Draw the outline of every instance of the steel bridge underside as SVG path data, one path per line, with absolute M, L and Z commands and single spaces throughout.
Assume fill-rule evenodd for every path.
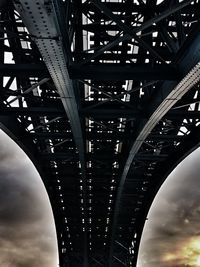
M 31 159 L 38 170 L 44 183 L 50 199 L 55 220 L 57 233 L 60 267 L 101 266 L 113 267 L 124 266 L 136 266 L 140 239 L 150 206 L 158 190 L 168 175 L 183 158 L 199 146 L 200 136 L 200 99 L 199 90 L 200 68 L 200 4 L 198 0 L 189 1 L 169 0 L 160 1 L 152 0 L 117 0 L 112 1 L 88 0 L 52 1 L 38 0 L 34 1 L 22 0 L 14 0 L 0 5 L 0 127 L 19 144 Z

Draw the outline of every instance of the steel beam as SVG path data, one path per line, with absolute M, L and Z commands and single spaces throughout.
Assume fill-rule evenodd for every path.
M 100 109 L 100 108 L 89 109 L 89 107 L 85 109 L 80 110 L 80 116 L 84 116 L 97 119 L 103 119 L 107 120 L 112 119 L 125 118 L 130 119 L 141 118 L 146 119 L 144 118 L 149 118 L 151 114 L 150 111 L 142 112 L 136 109 L 135 110 L 127 109 L 119 109 L 115 108 L 111 109 L 105 108 Z M 182 118 L 189 119 L 196 119 L 200 118 L 200 111 L 188 111 L 176 110 L 174 109 L 165 114 L 164 117 L 170 119 L 178 119 Z
M 18 115 L 25 116 L 56 116 L 60 115 L 61 116 L 66 117 L 66 114 L 62 106 L 60 108 L 52 107 L 30 107 L 26 108 L 20 107 L 0 107 L 0 111 L 1 115 L 5 115 L 20 116 Z
M 63 39 L 65 36 L 66 32 L 63 32 L 64 27 L 60 25 L 60 20 L 65 19 L 62 17 L 62 13 L 60 9 L 62 5 L 62 1 L 56 0 L 52 1 L 52 3 L 48 3 L 44 0 L 38 1 L 31 1 L 21 0 L 19 1 L 15 1 L 15 6 L 29 32 L 37 45 L 57 90 L 60 96 L 65 110 L 71 125 L 71 127 L 74 138 L 79 154 L 80 164 L 82 172 L 83 186 L 84 211 L 86 224 L 85 239 L 87 239 L 87 194 L 86 196 L 87 188 L 86 184 L 85 157 L 85 147 L 81 125 L 78 110 L 78 105 L 75 94 L 73 84 L 69 76 L 67 65 L 71 57 L 72 56 L 66 53 L 69 52 L 63 43 Z M 84 266 L 88 267 L 88 257 L 85 251 L 83 256 L 84 260 Z M 87 245 L 87 241 L 83 243 Z
M 39 86 L 40 86 L 49 81 L 51 79 L 49 78 L 44 78 L 38 82 L 34 84 L 24 91 L 23 90 L 23 94 L 17 96 L 12 99 L 13 100 L 8 101 L 8 105 L 9 105 L 17 100 L 21 99 L 21 98 L 25 97 L 25 95 L 30 93 L 31 92 Z
M 106 133 L 106 132 L 101 133 L 97 133 L 87 132 L 86 137 L 86 139 L 96 141 L 100 140 L 104 141 L 108 140 L 112 140 L 116 143 L 116 140 L 123 141 L 127 140 L 129 141 L 134 139 L 134 136 L 130 134 L 130 135 L 122 133 L 115 133 L 115 135 Z M 54 139 L 52 140 L 61 139 L 71 139 L 72 137 L 72 133 L 66 132 L 54 132 L 56 133 L 48 132 L 32 132 L 30 133 L 33 138 L 40 139 Z M 179 141 L 181 140 L 185 137 L 181 135 L 161 134 L 150 134 L 147 138 L 147 140 L 154 141 Z
M 83 65 L 78 64 L 69 66 L 69 74 L 71 79 L 87 79 L 107 81 L 120 80 L 134 80 L 138 81 L 155 80 L 179 80 L 180 76 L 178 69 L 173 65 L 159 65 L 153 67 L 147 64 L 139 66 L 136 66 L 128 64 L 124 66 L 119 65 L 115 64 L 87 65 Z
M 6 76 L 11 77 L 9 76 L 20 77 L 44 77 L 49 76 L 48 71 L 45 65 L 43 64 L 28 64 L 24 63 L 20 64 L 2 64 L 1 62 L 0 67 L 0 75 L 2 76 Z
M 140 31 L 147 28 L 145 26 L 143 22 L 142 26 L 140 26 L 134 31 L 128 26 L 117 16 L 108 8 L 107 9 L 106 5 L 99 0 L 91 0 L 100 10 L 104 12 L 106 16 L 108 16 L 111 20 L 115 22 L 119 28 L 120 29 L 124 31 L 124 35 L 129 35 L 126 37 L 132 37 L 137 41 L 139 46 L 141 46 L 145 49 L 157 59 L 163 61 L 161 62 L 165 62 L 165 61 L 156 51 L 152 46 L 148 44 L 136 34 Z M 138 28 L 142 28 L 141 27 L 143 26 L 142 30 Z M 153 23 L 149 24 L 152 25 Z M 149 27 L 148 25 L 147 27 Z
M 161 164 L 154 174 L 156 178 L 152 184 L 149 193 L 145 202 L 145 205 L 143 209 L 140 213 L 140 222 L 138 225 L 138 230 L 137 235 L 138 233 L 136 244 L 136 248 L 138 251 L 143 229 L 149 210 L 156 195 L 161 186 L 168 176 L 176 167 L 181 162 L 189 155 L 198 148 L 199 148 L 200 144 L 200 127 L 198 126 L 188 135 L 185 138 L 184 142 L 181 143 L 177 149 L 173 154 L 169 156 L 167 160 Z M 134 263 L 136 267 L 136 258 Z
M 180 66 L 184 66 L 184 70 L 185 76 L 178 84 L 170 82 L 164 82 L 163 89 L 167 86 L 168 90 L 162 90 L 158 92 L 159 96 L 155 99 L 154 103 L 151 103 L 152 110 L 152 114 L 148 120 L 142 125 L 138 131 L 138 135 L 131 148 L 123 170 L 118 188 L 117 193 L 114 210 L 111 238 L 109 254 L 108 266 L 111 267 L 112 263 L 113 252 L 116 227 L 119 214 L 120 202 L 126 179 L 132 163 L 136 155 L 146 138 L 156 125 L 171 108 L 173 106 L 181 99 L 183 95 L 189 91 L 200 79 L 200 57 L 199 44 L 200 36 L 199 33 L 195 40 L 191 45 L 188 54 L 184 57 L 180 63 Z M 190 65 L 186 65 L 189 55 L 191 59 Z M 159 94 L 163 94 L 161 93 L 165 91 L 165 95 L 161 97 Z M 191 70 L 190 67 L 193 63 L 193 67 Z
M 106 6 L 114 12 L 126 12 L 127 10 L 127 8 L 125 4 L 124 6 L 124 2 L 106 2 Z M 144 14 L 148 14 L 149 10 L 149 9 L 147 6 L 143 5 L 139 5 L 136 3 L 132 2 L 129 4 L 129 8 L 135 12 Z M 184 9 L 184 13 L 187 14 L 194 13 L 198 13 L 199 11 L 199 7 L 198 3 L 194 3 L 194 5 L 190 5 L 185 7 Z M 82 7 L 83 8 L 83 12 L 85 13 L 89 11 L 95 11 L 95 7 L 93 5 L 89 4 L 89 1 L 85 1 Z M 155 13 L 159 13 L 157 12 L 161 11 L 163 12 L 165 9 L 165 5 L 158 5 L 151 11 L 155 11 Z
M 115 21 L 118 26 L 125 32 L 124 35 L 116 38 L 112 41 L 98 50 L 98 52 L 97 50 L 93 56 L 89 55 L 82 63 L 82 64 L 86 63 L 104 53 L 104 51 L 108 50 L 117 45 L 121 42 L 129 40 L 134 37 L 135 38 L 148 50 L 150 49 L 153 55 L 163 60 L 158 54 L 151 50 L 151 47 L 147 47 L 146 45 L 137 34 L 139 32 L 146 29 L 155 22 L 156 23 L 157 23 L 168 17 L 184 7 L 188 5 L 193 1 L 191 0 L 185 1 L 184 3 L 180 3 L 164 11 L 160 14 L 156 16 L 154 16 L 154 18 L 147 21 L 143 24 L 135 29 L 134 31 L 122 22 L 113 12 L 98 0 L 91 0 L 91 2 L 97 3 L 97 7 L 99 3 L 100 2 L 102 11 L 113 21 Z M 103 5 L 103 10 L 102 8 Z

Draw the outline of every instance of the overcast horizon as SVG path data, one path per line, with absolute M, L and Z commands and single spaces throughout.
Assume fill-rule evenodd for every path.
M 58 267 L 57 245 L 54 221 L 50 204 L 46 191 L 39 175 L 36 169 L 33 165 L 31 161 L 26 155 L 4 132 L 0 130 L 0 266 L 5 267 Z
M 153 203 L 148 215 L 148 219 L 145 226 L 142 237 L 137 267 L 182 267 L 186 266 L 191 267 L 195 267 L 200 266 L 200 223 L 199 225 L 200 212 L 200 149 L 198 149 L 192 153 L 183 161 L 177 167 L 166 180 L 159 191 Z

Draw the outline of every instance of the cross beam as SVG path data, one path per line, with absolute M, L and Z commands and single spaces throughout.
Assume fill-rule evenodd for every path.
M 145 80 L 178 80 L 180 76 L 178 69 L 173 65 L 158 65 L 153 67 L 148 64 L 143 65 L 139 66 L 135 66 L 130 64 L 123 66 L 115 64 L 111 64 L 91 65 L 93 64 L 87 65 L 83 65 L 78 64 L 69 66 L 69 74 L 72 79 L 81 79 L 106 80 L 138 80 L 142 81 Z

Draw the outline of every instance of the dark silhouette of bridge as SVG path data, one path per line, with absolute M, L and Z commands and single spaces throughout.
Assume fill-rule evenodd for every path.
M 169 0 L 160 1 L 152 0 L 16 0 L 2 2 L 0 8 L 0 120 L 1 128 L 6 132 L 20 145 L 33 161 L 42 178 L 51 201 L 57 232 L 60 267 L 99 266 L 136 266 L 137 255 L 142 232 L 149 208 L 157 191 L 168 175 L 182 159 L 199 145 L 200 135 L 199 81 L 200 77 L 200 4 L 198 0 L 189 1 Z

